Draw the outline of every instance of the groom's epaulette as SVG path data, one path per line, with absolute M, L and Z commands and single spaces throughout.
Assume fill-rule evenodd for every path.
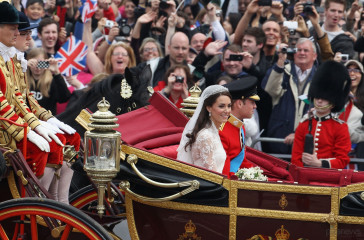
M 240 129 L 244 124 L 241 120 L 235 117 L 235 116 L 231 114 L 228 120 L 228 122 L 229 122 L 234 126 Z

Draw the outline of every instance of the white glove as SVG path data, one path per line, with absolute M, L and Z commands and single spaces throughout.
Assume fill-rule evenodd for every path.
M 49 144 L 43 137 L 39 135 L 35 132 L 31 130 L 27 133 L 27 136 L 28 140 L 36 145 L 41 151 L 50 152 L 50 148 Z
M 40 120 L 39 120 L 41 123 L 41 125 L 48 129 L 53 131 L 55 134 L 60 133 L 60 134 L 64 134 L 65 133 L 56 126 L 47 122 Z
M 62 143 L 52 130 L 50 130 L 41 125 L 39 125 L 34 129 L 36 133 L 37 133 L 47 140 L 49 142 L 53 141 L 52 140 L 52 139 L 59 145 L 63 147 L 64 145 Z
M 68 125 L 58 120 L 57 118 L 53 117 L 49 119 L 48 120 L 47 122 L 58 127 L 60 129 L 68 134 L 72 134 L 76 133 L 76 130 L 71 127 Z

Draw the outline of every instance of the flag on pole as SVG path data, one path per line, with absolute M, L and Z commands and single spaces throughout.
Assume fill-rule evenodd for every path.
M 94 14 L 97 9 L 97 0 L 81 0 L 82 4 L 82 5 L 79 9 L 80 13 L 82 14 L 81 17 L 83 23 L 84 23 L 90 20 Z
M 54 57 L 58 60 L 59 70 L 63 75 L 67 76 L 71 76 L 76 74 L 81 71 L 85 68 L 86 64 L 87 47 L 85 43 L 78 39 L 77 39 L 72 35 L 62 46 Z

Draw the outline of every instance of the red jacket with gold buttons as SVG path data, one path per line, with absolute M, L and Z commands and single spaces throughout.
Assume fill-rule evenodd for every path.
M 242 140 L 240 134 L 240 127 L 242 127 L 245 135 L 245 129 L 243 123 L 239 120 L 237 120 L 234 116 L 230 116 L 229 120 L 221 127 L 219 133 L 221 141 L 226 152 L 227 157 L 225 163 L 222 173 L 225 175 L 229 176 L 234 173 L 230 173 L 230 161 L 236 157 L 242 150 L 243 146 Z M 240 167 L 241 168 L 249 168 L 253 166 L 246 158 L 246 153 L 244 159 Z M 236 122 L 237 126 L 233 124 Z
M 314 138 L 314 153 L 316 153 L 319 160 L 327 162 L 322 166 L 328 166 L 331 168 L 335 168 L 340 169 L 345 168 L 350 161 L 348 154 L 351 149 L 351 142 L 347 124 L 330 114 L 320 118 L 316 116 L 312 117 L 312 128 L 311 133 Z M 292 157 L 291 162 L 298 166 L 303 166 L 302 159 L 302 155 L 304 148 L 305 137 L 307 133 L 308 135 L 309 120 L 307 119 L 299 124 L 295 132 L 295 137 L 292 152 Z

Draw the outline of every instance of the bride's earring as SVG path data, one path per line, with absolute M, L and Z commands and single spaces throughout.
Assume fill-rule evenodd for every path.
M 211 112 L 209 112 L 209 117 L 211 117 Z

